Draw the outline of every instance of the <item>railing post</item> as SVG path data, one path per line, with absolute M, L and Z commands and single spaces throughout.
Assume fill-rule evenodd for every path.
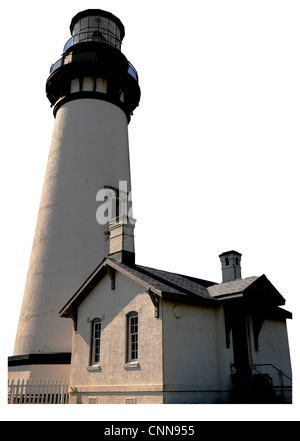
M 25 404 L 30 404 L 31 400 L 31 395 L 30 397 L 31 391 L 31 386 L 32 380 L 28 379 L 27 378 L 25 389 Z
M 17 402 L 15 403 L 18 404 L 20 403 L 19 396 L 20 383 L 20 379 L 19 378 L 16 385 L 15 394 L 15 399 L 13 399 Z
M 12 378 L 10 385 L 8 380 L 8 385 L 9 401 L 8 399 L 9 404 L 12 404 L 13 403 L 14 395 L 14 388 L 15 388 L 14 384 L 14 380 Z
M 281 394 L 283 401 L 285 401 L 285 397 L 284 386 L 283 374 L 282 370 L 279 370 L 279 373 L 281 385 Z
M 45 404 L 49 404 L 49 380 L 48 378 L 45 382 L 44 392 L 45 396 Z
M 19 403 L 22 404 L 24 403 L 25 397 L 25 380 L 23 379 L 21 383 L 20 392 L 20 396 Z

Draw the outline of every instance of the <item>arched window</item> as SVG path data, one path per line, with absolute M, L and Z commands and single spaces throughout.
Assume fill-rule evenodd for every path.
M 91 323 L 92 328 L 91 331 L 91 347 L 90 364 L 92 365 L 99 364 L 100 362 L 100 353 L 101 333 L 101 320 L 97 318 L 98 319 L 94 319 Z
M 136 361 L 138 360 L 138 316 L 137 312 L 132 312 L 127 315 L 127 343 L 128 341 L 127 348 L 127 362 Z

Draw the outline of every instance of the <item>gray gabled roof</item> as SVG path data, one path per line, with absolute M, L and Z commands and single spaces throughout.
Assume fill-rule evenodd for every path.
M 106 258 L 101 263 L 79 289 L 64 306 L 60 311 L 60 315 L 64 317 L 69 316 L 70 310 L 76 308 L 98 284 L 106 274 L 112 270 L 116 270 L 145 287 L 145 291 L 150 291 L 159 296 L 164 298 L 181 300 L 182 301 L 201 303 L 214 303 L 215 301 L 207 291 L 207 287 L 216 284 L 213 282 L 191 277 L 184 275 L 173 273 L 139 265 L 130 265 L 122 263 L 110 258 Z
M 124 274 L 140 283 L 154 292 L 159 295 L 169 294 L 170 295 L 193 296 L 200 297 L 203 299 L 212 300 L 207 290 L 208 286 L 214 285 L 214 282 L 209 281 L 175 273 L 165 271 L 140 265 L 136 265 L 130 266 L 107 258 L 107 263 Z
M 278 308 L 279 305 L 285 305 L 285 300 L 283 297 L 267 278 L 264 274 L 259 277 L 255 276 L 242 279 L 238 279 L 207 287 L 208 291 L 212 298 L 219 301 L 226 301 L 232 299 L 242 298 L 252 309 Z
M 216 284 L 207 288 L 210 295 L 211 296 L 215 298 L 216 297 L 221 297 L 225 296 L 228 297 L 229 295 L 237 297 L 238 293 L 242 295 L 243 291 L 259 278 L 258 276 L 252 276 L 254 277 L 250 277 L 243 279 L 237 279 L 232 281 L 224 282 L 220 284 Z
M 283 305 L 286 301 L 266 277 L 265 275 L 251 277 L 225 282 L 219 284 L 209 281 L 188 276 L 139 265 L 122 263 L 110 258 L 105 258 L 78 290 L 64 306 L 60 312 L 60 317 L 70 317 L 79 305 L 100 282 L 105 275 L 109 274 L 113 281 L 114 278 L 114 272 L 117 271 L 144 287 L 146 292 L 155 294 L 162 298 L 172 300 L 199 304 L 214 305 L 219 302 L 241 297 L 261 305 L 265 303 L 276 305 Z

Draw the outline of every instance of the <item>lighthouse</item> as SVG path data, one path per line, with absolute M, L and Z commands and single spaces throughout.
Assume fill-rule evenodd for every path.
M 22 378 L 63 376 L 67 378 L 72 348 L 72 326 L 70 321 L 59 318 L 59 310 L 101 261 L 109 252 L 108 240 L 109 230 L 108 222 L 96 214 L 99 204 L 106 201 L 98 195 L 112 193 L 116 201 L 120 201 L 120 182 L 124 198 L 131 192 L 128 134 L 128 125 L 134 110 L 139 105 L 140 93 L 137 71 L 120 50 L 125 31 L 121 21 L 111 13 L 97 9 L 90 9 L 78 13 L 70 22 L 71 37 L 65 44 L 61 58 L 52 65 L 46 84 L 46 94 L 53 110 L 55 122 L 29 266 L 13 356 L 9 358 L 9 372 L 11 377 L 17 374 Z

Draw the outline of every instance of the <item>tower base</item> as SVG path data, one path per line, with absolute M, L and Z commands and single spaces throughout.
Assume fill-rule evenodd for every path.
M 28 354 L 8 357 L 8 381 L 12 381 L 36 379 L 69 379 L 71 362 L 71 353 L 50 353 L 48 354 Z

